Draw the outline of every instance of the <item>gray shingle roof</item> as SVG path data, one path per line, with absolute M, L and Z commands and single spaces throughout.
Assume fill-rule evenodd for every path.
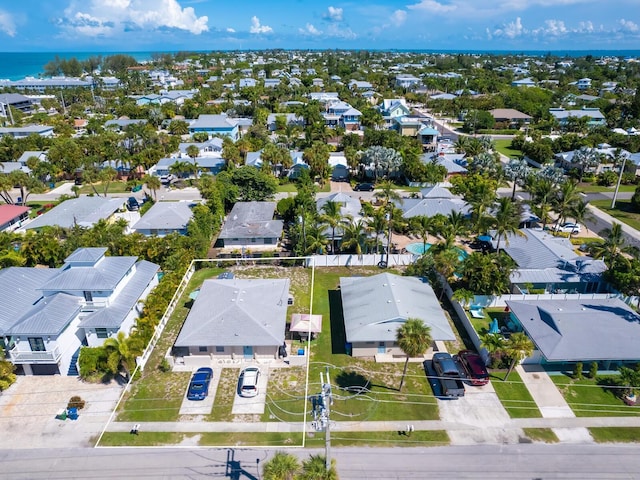
M 36 268 L 20 267 L 11 267 L 0 270 L 0 311 L 0 336 L 4 335 L 6 332 L 24 312 L 30 310 L 37 301 L 42 297 L 42 292 L 38 289 L 42 284 L 59 273 L 59 269 Z
M 548 361 L 626 360 L 640 360 L 640 316 L 619 299 L 587 300 L 547 300 L 525 301 L 506 301 L 512 313 L 517 317 L 527 334 Z
M 40 289 L 46 291 L 112 291 L 118 284 L 136 262 L 137 257 L 105 257 L 94 266 L 90 267 L 76 266 L 59 271 L 60 273 L 41 286 Z
M 219 238 L 223 239 L 232 238 L 263 238 L 267 237 L 272 238 L 281 236 L 283 228 L 283 222 L 280 220 L 273 220 L 276 204 L 273 202 L 237 202 L 229 214 L 220 233 Z
M 61 333 L 71 321 L 75 319 L 81 309 L 79 297 L 60 293 L 53 296 L 43 298 L 30 310 L 24 315 L 9 329 L 8 334 L 13 335 L 23 335 L 27 334 L 42 335 L 57 335 Z
M 123 207 L 125 200 L 124 198 L 111 198 L 83 196 L 83 197 L 66 200 L 52 209 L 25 225 L 25 229 L 32 229 L 55 225 L 66 228 L 71 228 L 76 224 L 82 226 L 92 226 L 100 220 L 109 218 L 114 212 Z
M 431 286 L 415 277 L 406 277 L 385 273 L 367 277 L 340 277 L 340 284 L 347 342 L 390 341 L 395 341 L 397 328 L 409 318 L 418 318 L 423 320 L 425 324 L 431 327 L 431 335 L 434 340 L 454 340 L 455 336 Z
M 194 215 L 190 207 L 191 202 L 157 202 L 131 227 L 135 230 L 182 230 L 186 228 L 187 224 Z
M 141 295 L 151 282 L 159 270 L 159 266 L 153 263 L 144 260 L 136 263 L 136 270 L 133 276 L 127 283 L 125 287 L 108 307 L 99 310 L 83 319 L 80 326 L 86 328 L 119 328 L 129 313 L 136 305 Z
M 175 347 L 204 346 L 280 346 L 284 341 L 288 295 L 290 283 L 288 279 L 209 279 L 204 282 L 178 337 Z

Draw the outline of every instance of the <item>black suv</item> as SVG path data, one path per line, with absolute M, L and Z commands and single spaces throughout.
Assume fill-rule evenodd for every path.
M 126 203 L 126 208 L 130 211 L 135 211 L 139 210 L 139 205 L 140 207 L 138 200 L 134 197 L 129 197 Z
M 361 184 L 357 184 L 354 188 L 354 191 L 369 191 L 369 192 L 374 190 L 374 185 L 370 183 L 359 183 Z

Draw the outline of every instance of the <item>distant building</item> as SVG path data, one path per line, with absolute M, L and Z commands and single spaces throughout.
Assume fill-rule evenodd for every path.
M 154 236 L 163 237 L 172 233 L 177 233 L 181 235 L 186 235 L 187 231 L 187 225 L 193 216 L 190 202 L 157 202 L 131 227 L 135 232 L 140 233 L 146 236 Z

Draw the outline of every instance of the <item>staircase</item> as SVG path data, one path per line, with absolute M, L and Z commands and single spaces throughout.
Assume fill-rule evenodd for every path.
M 67 376 L 79 376 L 79 372 L 77 367 L 77 363 L 80 352 L 81 347 L 79 347 L 76 351 L 71 358 L 70 366 L 69 367 L 67 374 Z

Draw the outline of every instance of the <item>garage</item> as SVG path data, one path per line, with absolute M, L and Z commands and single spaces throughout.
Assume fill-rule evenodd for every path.
M 31 366 L 33 376 L 34 375 L 55 375 L 60 374 L 59 367 L 57 364 L 36 364 Z

